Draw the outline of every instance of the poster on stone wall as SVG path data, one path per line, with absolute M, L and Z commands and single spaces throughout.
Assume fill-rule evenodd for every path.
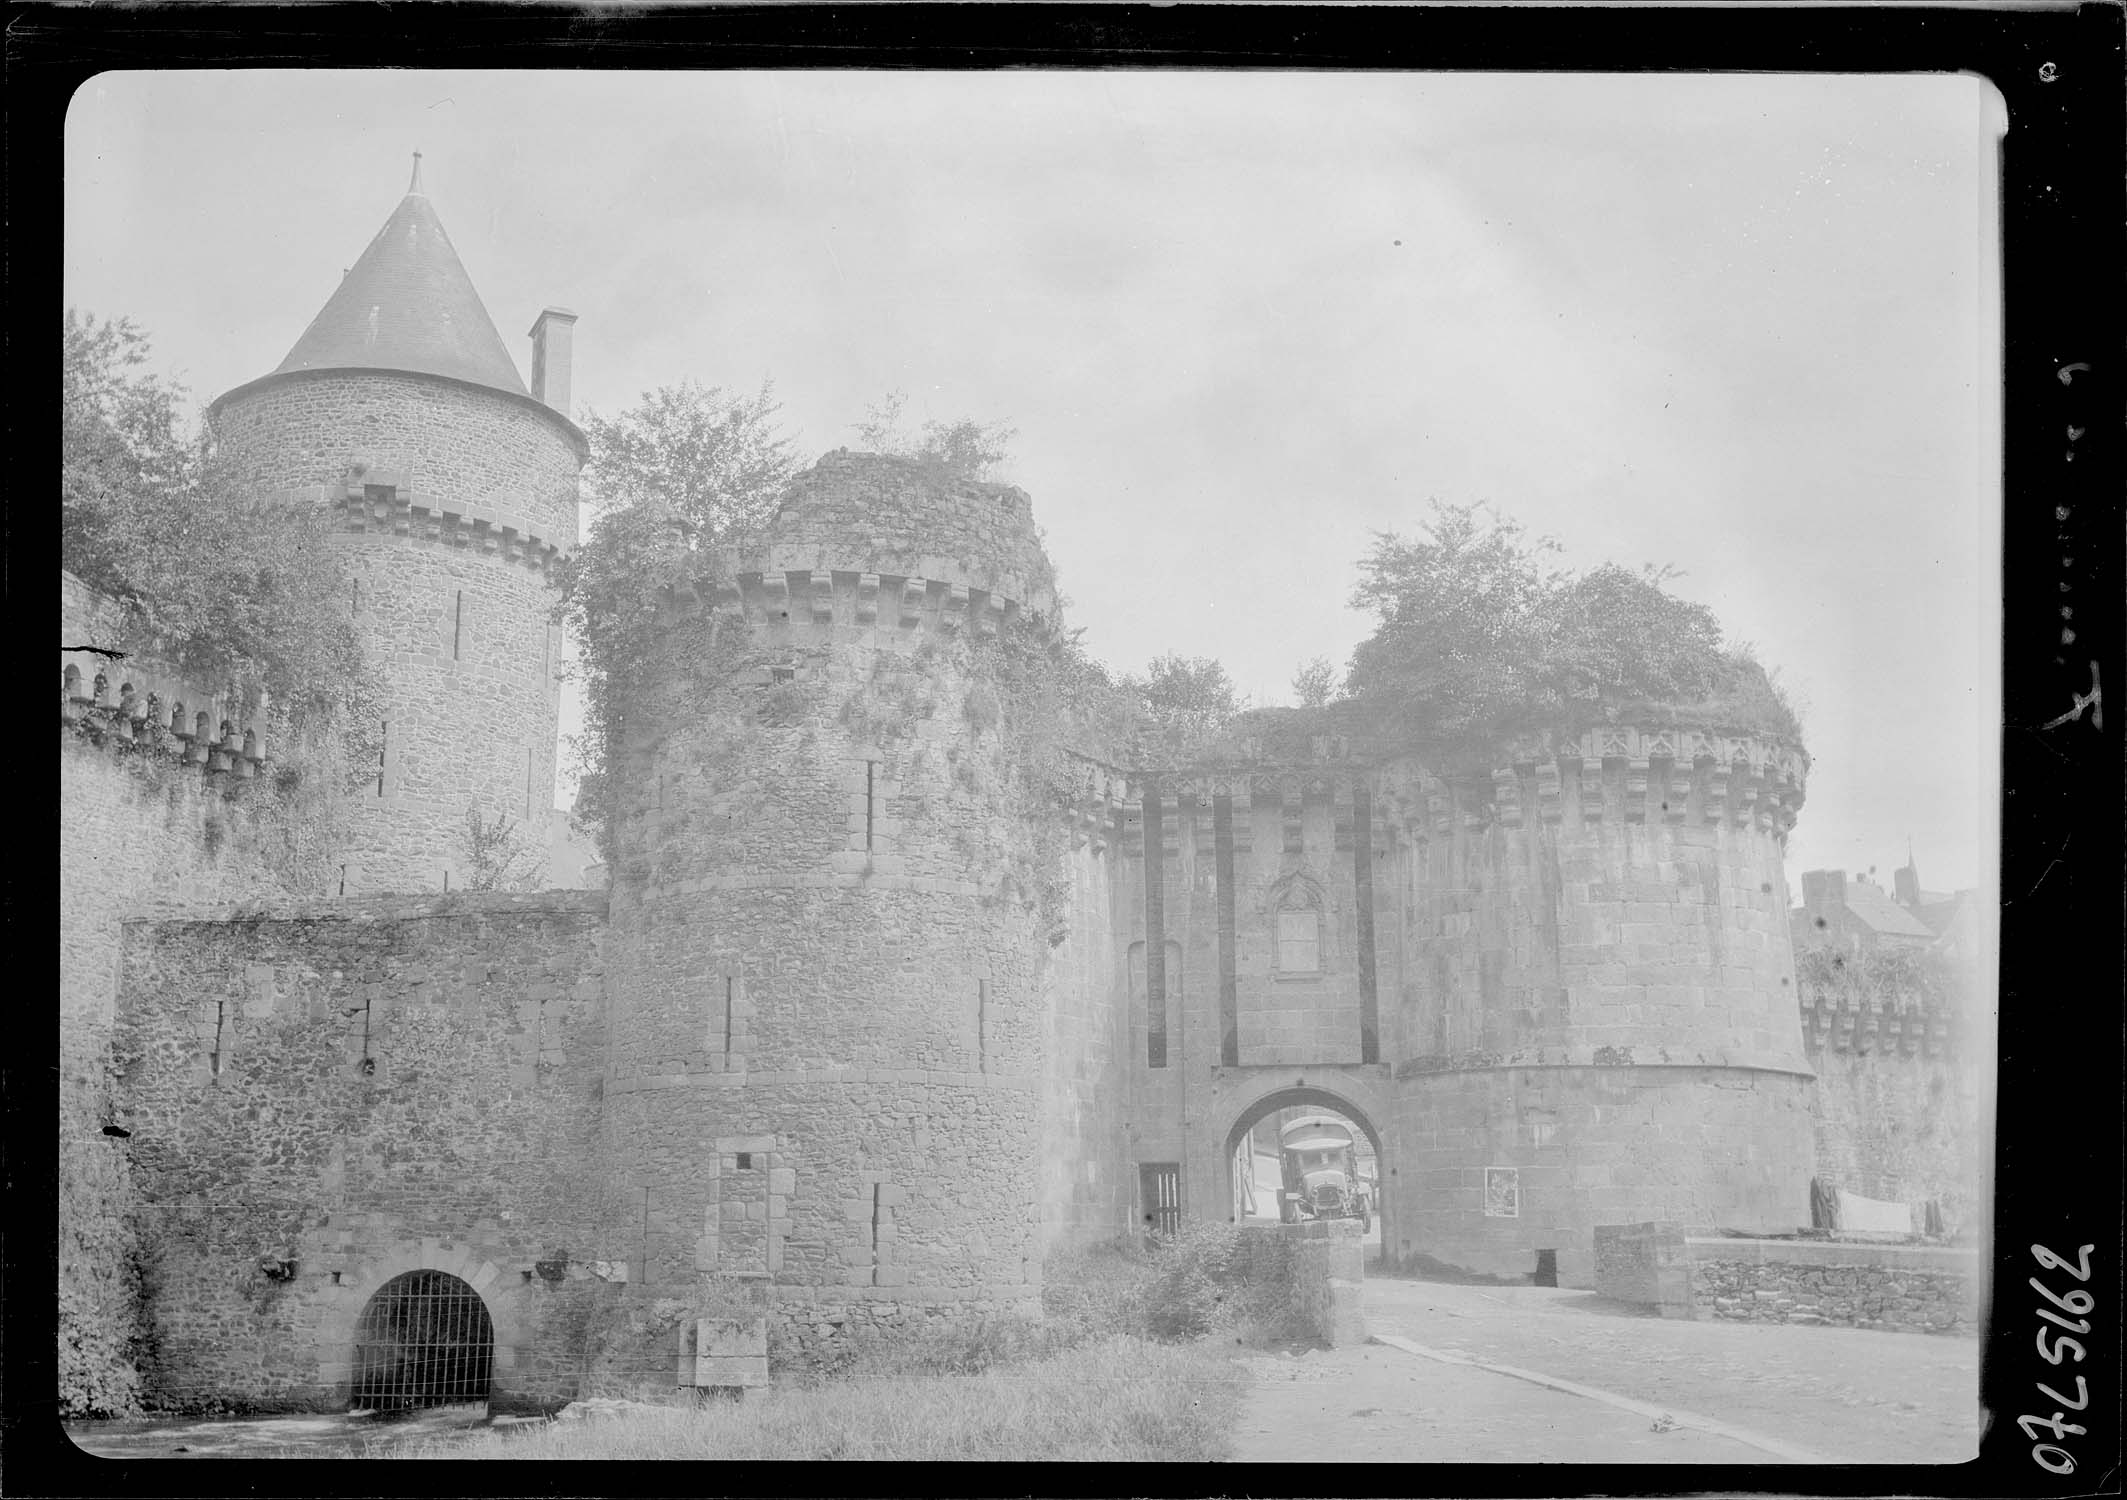
M 1485 1203 L 1484 1212 L 1487 1217 L 1518 1217 L 1520 1209 L 1518 1169 L 1509 1167 L 1488 1167 L 1485 1171 Z

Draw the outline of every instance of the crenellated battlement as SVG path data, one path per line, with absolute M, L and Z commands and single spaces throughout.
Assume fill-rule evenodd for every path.
M 1912 992 L 1870 996 L 1806 983 L 1798 986 L 1804 1041 L 1811 1055 L 1829 1051 L 1862 1055 L 1937 1057 L 1956 1053 L 1962 1040 L 1956 1004 L 1948 998 Z
M 62 649 L 62 724 L 82 728 L 99 740 L 111 740 L 163 753 L 212 773 L 229 773 L 241 779 L 254 775 L 267 761 L 265 698 L 237 701 L 227 696 L 202 692 L 177 673 L 139 657 L 111 658 L 97 652 Z
M 707 578 L 664 592 L 660 604 L 683 614 L 709 612 L 748 626 L 797 635 L 820 631 L 875 632 L 881 636 L 991 637 L 1022 620 L 1044 634 L 1053 633 L 1054 623 L 1049 616 L 1028 613 L 1016 599 L 936 578 L 842 571 L 786 570 L 740 567 L 720 579 Z
M 1486 828 L 1599 823 L 1753 827 L 1784 840 L 1805 800 L 1809 759 L 1805 751 L 1772 739 L 1688 729 L 1605 726 L 1581 733 L 1527 736 L 1507 746 L 1489 770 L 1440 773 L 1414 761 L 1399 762 L 1384 772 L 1384 798 L 1415 839 L 1438 839 Z
M 266 739 L 267 700 L 263 694 L 243 699 L 207 690 L 170 663 L 161 648 L 127 652 L 116 649 L 127 636 L 125 613 L 119 603 L 62 568 L 61 573 L 62 725 L 79 728 L 100 742 L 117 742 L 162 753 L 212 772 L 248 777 L 268 759 Z
M 523 516 L 504 509 L 441 499 L 424 492 L 412 472 L 396 472 L 355 465 L 341 484 L 286 498 L 312 498 L 331 506 L 341 529 L 354 533 L 394 535 L 486 556 L 503 563 L 543 572 L 566 553 L 568 548 L 540 534 Z

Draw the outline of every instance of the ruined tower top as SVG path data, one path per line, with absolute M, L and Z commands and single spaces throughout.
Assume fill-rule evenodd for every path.
M 739 570 L 778 573 L 838 572 L 924 580 L 986 594 L 1033 616 L 1053 616 L 1056 607 L 1053 574 L 1034 524 L 1030 498 L 1015 486 L 980 481 L 922 461 L 836 449 L 793 480 L 760 543 L 745 550 Z

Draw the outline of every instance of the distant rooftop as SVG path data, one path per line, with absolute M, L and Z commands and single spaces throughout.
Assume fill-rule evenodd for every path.
M 1848 882 L 1845 895 L 1846 907 L 1854 916 L 1880 934 L 1926 938 L 1934 937 L 1934 932 L 1913 913 L 1897 903 L 1890 894 L 1871 882 L 1857 880 Z

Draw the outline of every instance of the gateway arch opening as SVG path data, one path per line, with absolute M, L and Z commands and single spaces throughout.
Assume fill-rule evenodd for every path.
M 1383 1242 L 1382 1212 L 1387 1180 L 1381 1137 L 1371 1121 L 1349 1101 L 1326 1090 L 1298 1086 L 1260 1099 L 1239 1117 L 1228 1134 L 1225 1153 L 1232 1215 L 1235 1223 L 1273 1223 L 1335 1218 L 1359 1222 L 1369 1258 L 1379 1255 Z
M 358 1329 L 351 1394 L 352 1408 L 386 1412 L 490 1401 L 495 1329 L 481 1295 L 463 1279 L 437 1270 L 415 1270 L 396 1276 L 377 1291 L 364 1310 Z

